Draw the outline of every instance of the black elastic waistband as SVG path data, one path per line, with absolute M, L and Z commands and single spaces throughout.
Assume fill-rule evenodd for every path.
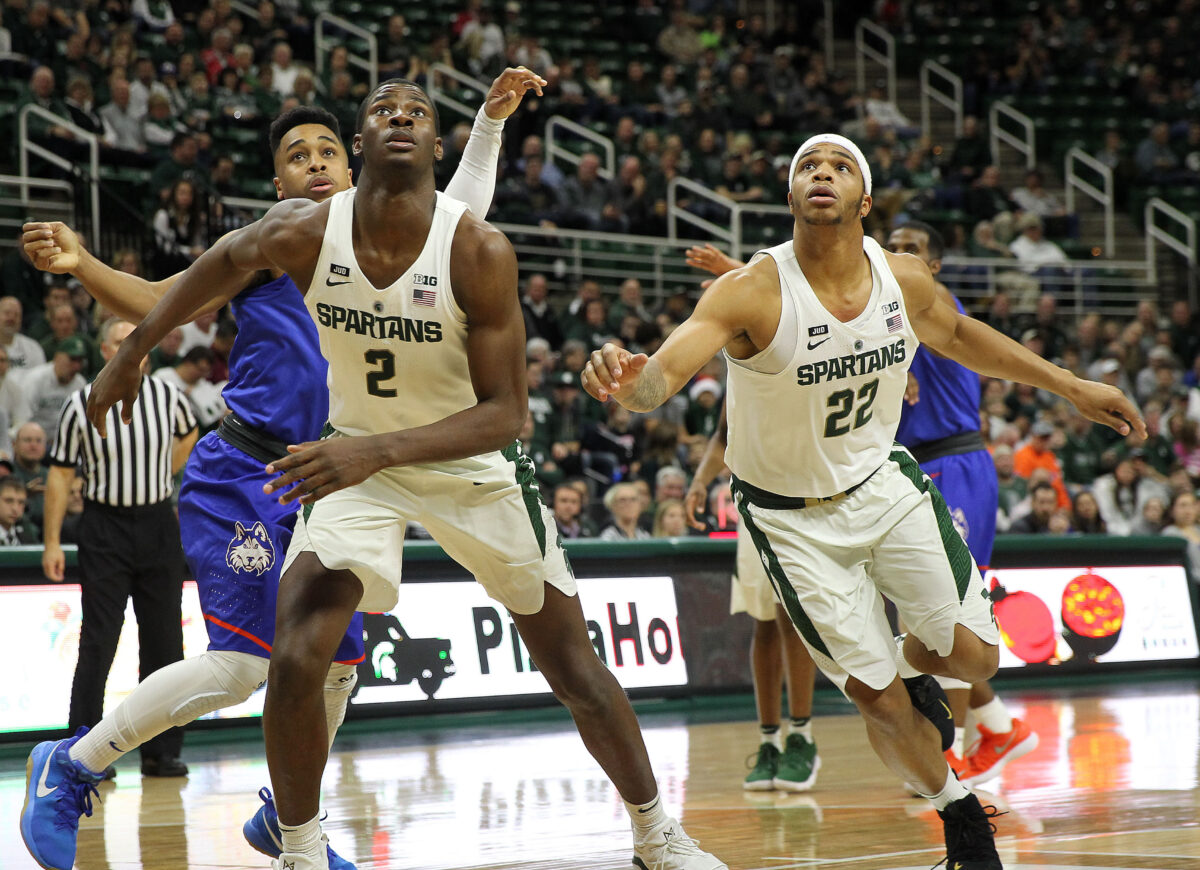
M 840 493 L 825 497 L 791 497 L 778 494 L 756 487 L 740 480 L 735 475 L 731 480 L 731 488 L 735 493 L 739 493 L 754 506 L 771 510 L 801 509 L 844 499 L 868 482 L 878 468 L 857 484 Z
M 249 425 L 232 411 L 222 419 L 215 434 L 231 445 L 263 463 L 268 464 L 287 455 L 287 443 L 278 439 L 263 431 Z
M 948 456 L 965 454 L 987 449 L 980 431 L 974 431 L 916 445 L 909 448 L 910 452 L 919 464 Z

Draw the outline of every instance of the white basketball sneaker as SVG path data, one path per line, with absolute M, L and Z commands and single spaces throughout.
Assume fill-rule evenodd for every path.
M 640 841 L 635 830 L 633 864 L 642 870 L 728 870 L 727 865 L 714 856 L 701 850 L 697 841 L 689 837 L 676 819 L 668 817 L 666 824 L 651 831 Z

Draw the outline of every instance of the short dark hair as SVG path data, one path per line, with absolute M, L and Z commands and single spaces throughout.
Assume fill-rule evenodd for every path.
M 363 126 L 368 108 L 380 89 L 388 85 L 401 85 L 408 86 L 424 94 L 432 109 L 435 128 L 435 134 L 440 135 L 440 121 L 438 112 L 435 102 L 425 89 L 415 82 L 403 77 L 393 77 L 381 82 L 365 96 L 360 105 L 356 118 L 356 125 L 355 132 L 360 133 Z
M 1030 495 L 1033 496 L 1043 490 L 1050 490 L 1057 496 L 1057 491 L 1052 484 L 1044 481 L 1039 481 L 1030 489 Z
M 301 125 L 314 124 L 326 126 L 334 133 L 339 142 L 342 142 L 340 127 L 337 117 L 326 109 L 315 106 L 301 105 L 283 112 L 272 121 L 269 130 L 269 148 L 273 159 L 282 142 L 284 136 L 291 130 Z
M 26 484 L 19 478 L 11 475 L 0 478 L 0 492 L 8 490 L 18 490 L 24 495 L 28 496 L 28 490 Z
M 917 220 L 909 220 L 896 229 L 909 229 L 924 233 L 927 237 L 927 249 L 931 260 L 940 260 L 944 254 L 945 246 L 944 238 L 938 230 L 928 223 Z
M 179 364 L 187 363 L 196 364 L 203 362 L 212 363 L 214 358 L 211 348 L 203 345 L 198 345 L 188 350 L 186 354 L 181 359 Z

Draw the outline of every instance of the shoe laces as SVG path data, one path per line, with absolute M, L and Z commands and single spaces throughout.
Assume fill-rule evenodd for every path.
M 93 813 L 92 795 L 99 796 L 97 787 L 94 783 L 84 780 L 72 778 L 65 778 L 59 786 L 60 793 L 56 805 L 55 827 L 61 829 L 77 829 L 79 817 L 82 815 L 90 817 Z
M 692 856 L 705 854 L 700 850 L 698 840 L 687 836 L 679 827 L 669 827 L 659 832 L 665 841 L 661 848 L 655 848 L 655 858 L 650 866 L 650 870 L 666 870 L 670 866 L 668 861 L 671 856 Z
M 768 766 L 772 763 L 782 754 L 778 748 L 772 743 L 766 742 L 759 745 L 758 751 L 747 756 L 745 763 L 746 769 L 752 769 L 762 766 Z
M 994 838 L 997 828 L 992 819 L 1005 814 L 992 805 L 983 805 L 981 813 L 965 812 L 953 812 L 946 845 L 948 855 L 934 866 L 933 870 L 945 863 L 948 868 L 955 868 L 964 861 L 991 858 L 994 851 Z

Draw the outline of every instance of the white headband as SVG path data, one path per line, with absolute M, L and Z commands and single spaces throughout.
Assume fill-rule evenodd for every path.
M 872 191 L 872 178 L 869 166 L 863 154 L 857 145 L 847 138 L 837 134 L 827 133 L 813 136 L 803 143 L 797 151 L 791 162 L 789 173 L 789 190 L 798 163 L 802 155 L 806 153 L 814 146 L 820 144 L 829 144 L 843 148 L 854 157 L 863 178 L 864 188 L 864 193 L 870 195 Z

